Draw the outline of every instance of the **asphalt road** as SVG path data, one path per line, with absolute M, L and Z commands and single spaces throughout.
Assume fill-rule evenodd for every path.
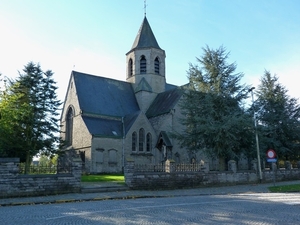
M 300 193 L 279 194 L 271 193 L 254 193 L 250 194 L 214 195 L 153 198 L 147 198 L 120 200 L 90 201 L 66 203 L 55 204 L 35 205 L 13 206 L 0 207 L 0 224 L 26 225 L 59 224 L 78 224 L 82 225 L 87 224 L 161 224 L 165 225 L 186 224 L 203 224 L 207 225 L 212 224 L 263 224 L 267 225 L 280 224 L 300 224 Z

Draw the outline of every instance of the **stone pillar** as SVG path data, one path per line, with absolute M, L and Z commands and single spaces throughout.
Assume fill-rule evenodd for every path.
M 201 160 L 200 162 L 201 166 L 201 171 L 203 171 L 207 173 L 209 172 L 209 163 L 205 161 Z
M 128 187 L 132 187 L 132 183 L 134 172 L 134 167 L 135 161 L 132 159 L 127 159 L 126 162 L 124 169 L 124 174 L 125 182 Z
M 272 171 L 276 171 L 277 169 L 277 164 L 273 162 L 272 164 L 271 162 L 271 167 Z
M 251 161 L 251 169 L 255 170 L 257 173 L 258 169 L 258 163 L 257 159 L 255 159 Z
M 175 161 L 173 160 L 168 159 L 167 161 L 166 159 L 165 165 L 165 169 L 166 173 L 171 173 L 175 171 Z
M 292 165 L 290 161 L 285 161 L 285 169 L 290 170 L 292 169 Z
M 73 175 L 76 179 L 77 180 L 80 182 L 81 182 L 82 168 L 82 163 L 81 159 L 75 158 L 74 157 L 72 164 L 72 173 Z
M 236 161 L 234 160 L 229 160 L 228 163 L 228 171 L 230 171 L 236 173 L 237 169 Z
M 18 165 L 20 161 L 19 158 L 0 158 L 0 198 L 7 197 L 13 192 L 15 191 L 14 185 L 16 185 L 17 187 L 18 182 L 17 178 L 19 174 L 19 169 Z
M 72 192 L 80 192 L 81 190 L 81 183 L 82 167 L 82 163 L 81 159 L 75 158 L 74 158 L 71 165 L 72 166 L 72 170 L 71 172 L 73 176 L 75 181 L 72 184 Z
M 20 159 L 18 158 L 0 158 L 0 177 L 14 177 L 18 175 L 19 173 L 19 169 L 18 165 L 20 161 Z

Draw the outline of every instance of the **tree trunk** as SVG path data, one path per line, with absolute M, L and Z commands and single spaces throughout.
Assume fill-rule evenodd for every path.
M 31 159 L 30 154 L 30 153 L 28 150 L 26 154 L 25 168 L 25 172 L 23 173 L 28 174 L 30 170 Z

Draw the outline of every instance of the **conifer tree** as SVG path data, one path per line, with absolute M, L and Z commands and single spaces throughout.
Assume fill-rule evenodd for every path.
M 182 134 L 175 134 L 175 136 L 180 142 L 182 146 L 186 147 L 190 151 L 201 151 L 210 157 L 235 158 L 243 151 L 251 149 L 252 135 L 251 131 L 252 125 L 251 115 L 245 113 L 243 106 L 243 101 L 247 98 L 249 87 L 240 84 L 243 73 L 235 73 L 236 67 L 235 63 L 227 64 L 228 54 L 223 46 L 215 50 L 211 49 L 207 46 L 203 49 L 204 53 L 203 56 L 197 59 L 198 65 L 190 64 L 188 74 L 189 86 L 184 95 L 181 106 L 184 117 L 181 122 L 185 128 Z
M 53 72 L 49 70 L 45 72 L 43 72 L 39 64 L 34 64 L 33 62 L 29 62 L 23 69 L 23 73 L 19 73 L 19 77 L 15 81 L 11 81 L 6 94 L 6 100 L 1 103 L 3 110 L 1 122 L 3 124 L 7 124 L 6 127 L 2 132 L 8 132 L 12 135 L 9 136 L 14 140 L 15 145 L 11 141 L 5 140 L 7 142 L 6 149 L 2 148 L 6 155 L 8 155 L 21 158 L 21 161 L 26 162 L 26 166 L 25 173 L 30 164 L 32 157 L 39 153 L 47 154 L 50 155 L 56 151 L 59 140 L 59 136 L 58 111 L 61 103 L 57 98 L 56 90 L 57 90 L 56 84 L 53 78 Z M 1 139 L 5 139 L 3 135 Z M 5 137 L 9 138 L 6 134 Z
M 300 158 L 300 107 L 297 99 L 289 97 L 287 89 L 281 84 L 280 84 L 276 75 L 272 76 L 269 71 L 265 71 L 265 72 L 261 79 L 256 93 L 257 95 L 257 100 L 255 104 L 255 108 L 257 112 L 257 117 L 260 127 L 260 141 L 262 152 L 265 152 L 269 149 L 274 149 L 276 152 L 279 158 L 289 160 L 295 159 L 295 160 Z

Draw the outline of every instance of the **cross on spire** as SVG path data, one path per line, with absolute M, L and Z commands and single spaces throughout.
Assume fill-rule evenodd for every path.
M 146 0 L 144 0 L 144 14 L 146 17 L 146 6 L 147 8 Z

